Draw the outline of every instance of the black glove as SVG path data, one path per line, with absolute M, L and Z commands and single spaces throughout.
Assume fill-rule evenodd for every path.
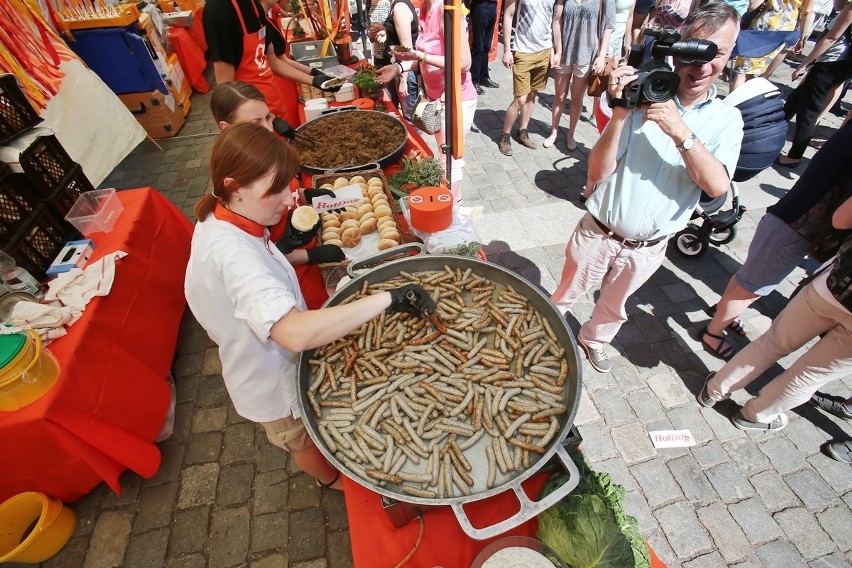
M 308 260 L 308 264 L 312 264 L 336 262 L 343 262 L 346 258 L 345 254 L 341 248 L 336 245 L 327 244 L 314 247 L 315 248 L 306 249 Z
M 296 135 L 295 129 L 286 121 L 278 117 L 274 117 L 272 125 L 274 130 L 277 134 L 290 140 L 294 139 Z
M 392 298 L 391 304 L 388 309 L 389 313 L 402 312 L 421 317 L 425 317 L 435 312 L 438 307 L 435 302 L 423 288 L 415 284 L 407 284 L 401 287 L 389 290 Z
M 314 77 L 318 76 L 323 74 L 320 68 L 312 67 L 310 70 L 310 75 Z
M 334 191 L 324 188 L 305 188 L 304 193 L 305 200 L 310 204 L 312 204 L 312 200 L 317 197 L 323 196 L 327 196 L 333 198 L 337 197 Z
M 312 200 L 317 197 L 324 196 L 328 196 L 332 198 L 336 198 L 336 194 L 331 190 L 323 188 L 305 188 L 304 192 L 304 196 L 305 200 L 308 204 L 312 205 Z M 334 213 L 342 213 L 346 208 L 338 208 L 329 210 Z
M 335 85 L 328 86 L 324 87 L 323 85 L 328 82 L 334 80 L 334 78 L 321 73 L 316 74 L 312 81 L 312 85 L 316 88 L 325 91 L 332 92 L 336 92 L 340 90 L 342 83 Z
M 303 247 L 310 243 L 317 233 L 322 225 L 321 219 L 317 221 L 314 227 L 308 231 L 300 231 L 293 227 L 292 220 L 293 211 L 292 208 L 288 214 L 287 224 L 284 235 L 276 244 L 283 254 L 288 254 L 296 248 Z

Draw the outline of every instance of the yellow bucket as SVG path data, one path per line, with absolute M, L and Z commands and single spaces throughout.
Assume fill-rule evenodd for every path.
M 0 505 L 0 562 L 42 563 L 52 557 L 63 548 L 73 534 L 76 524 L 76 514 L 60 501 L 40 492 L 24 492 L 10 498 Z
M 14 411 L 33 403 L 44 395 L 55 383 L 59 376 L 59 365 L 55 358 L 46 348 L 42 348 L 39 335 L 34 330 L 29 330 L 24 334 L 19 334 L 24 338 L 19 347 L 13 346 L 14 354 L 6 353 L 6 364 L 0 368 L 0 411 Z M 11 336 L 5 336 L 6 340 Z

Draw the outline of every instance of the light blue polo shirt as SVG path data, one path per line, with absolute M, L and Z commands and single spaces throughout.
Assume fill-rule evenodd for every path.
M 629 116 L 621 134 L 616 157 L 617 161 L 615 172 L 598 185 L 587 203 L 587 211 L 625 239 L 650 240 L 673 234 L 685 228 L 702 192 L 687 172 L 682 156 L 674 141 L 653 122 L 643 123 L 644 111 L 633 111 Z M 743 132 L 743 123 L 739 110 L 716 99 L 716 87 L 712 86 L 707 99 L 687 110 L 680 105 L 678 98 L 673 98 L 684 121 L 707 149 L 723 164 L 731 178 L 738 162 Z

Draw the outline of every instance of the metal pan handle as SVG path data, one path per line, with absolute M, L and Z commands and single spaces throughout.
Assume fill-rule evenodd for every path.
M 393 247 L 380 252 L 375 255 L 358 260 L 347 265 L 347 274 L 353 279 L 357 277 L 356 271 L 361 271 L 373 268 L 384 261 L 407 253 L 416 250 L 417 254 L 410 256 L 416 256 L 423 254 L 424 246 L 419 243 L 409 243 Z
M 539 501 L 533 501 L 528 497 L 519 483 L 513 484 L 511 487 L 521 504 L 520 510 L 512 516 L 496 524 L 479 529 L 473 527 L 461 503 L 449 503 L 463 531 L 473 539 L 478 540 L 489 539 L 500 535 L 526 522 L 555 504 L 570 493 L 579 483 L 579 473 L 576 465 L 568 454 L 564 447 L 560 444 L 556 452 L 569 475 L 569 480 L 555 491 Z

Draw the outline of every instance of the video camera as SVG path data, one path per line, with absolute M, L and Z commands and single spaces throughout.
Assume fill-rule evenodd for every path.
M 679 57 L 686 65 L 701 65 L 710 61 L 717 55 L 717 45 L 709 40 L 691 38 L 685 41 L 680 41 L 680 33 L 672 28 L 657 29 L 649 28 L 644 31 L 645 36 L 656 38 L 651 45 L 651 59 L 643 63 L 645 45 L 633 45 L 627 60 L 627 64 L 637 69 L 637 78 L 624 87 L 623 98 L 611 100 L 611 106 L 620 106 L 631 109 L 644 104 L 665 102 L 676 95 L 681 79 L 664 60 L 668 55 Z

